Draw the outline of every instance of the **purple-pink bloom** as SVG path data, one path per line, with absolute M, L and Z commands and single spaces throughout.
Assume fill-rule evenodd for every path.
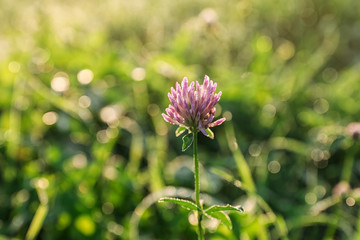
M 196 87 L 194 82 L 188 83 L 188 79 L 184 76 L 181 86 L 177 81 L 175 90 L 172 86 L 171 91 L 168 96 L 171 103 L 166 110 L 167 114 L 163 113 L 162 115 L 164 120 L 172 124 L 188 128 L 192 131 L 200 130 L 205 136 L 210 136 L 207 131 L 211 132 L 209 128 L 217 126 L 221 124 L 225 121 L 224 117 L 213 122 L 216 109 L 215 106 L 221 96 L 222 92 L 215 93 L 217 84 L 210 80 L 208 76 L 205 76 L 203 84 L 201 86 L 197 80 L 196 83 Z

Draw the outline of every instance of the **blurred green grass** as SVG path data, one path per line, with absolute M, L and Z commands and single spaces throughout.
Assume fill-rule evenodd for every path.
M 345 128 L 350 122 L 359 121 L 360 105 L 359 85 L 360 19 L 358 13 L 360 2 L 352 0 L 276 1 L 264 0 L 188 1 L 143 0 L 123 1 L 18 1 L 0 0 L 0 170 L 0 239 L 196 239 L 196 227 L 187 212 L 170 205 L 156 203 L 164 195 L 191 198 L 193 184 L 191 152 L 181 153 L 181 140 L 175 137 L 174 128 L 163 121 L 161 114 L 168 104 L 167 91 L 185 76 L 192 80 L 202 80 L 205 74 L 218 83 L 218 88 L 223 94 L 216 112 L 229 120 L 215 130 L 215 141 L 200 137 L 201 185 L 205 203 L 243 204 L 246 214 L 231 216 L 234 227 L 233 232 L 213 220 L 207 220 L 207 239 L 358 239 L 360 235 L 359 200 L 360 196 L 359 181 L 360 172 L 358 143 L 345 134 Z

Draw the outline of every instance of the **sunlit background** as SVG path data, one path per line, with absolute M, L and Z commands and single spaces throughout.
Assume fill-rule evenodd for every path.
M 224 116 L 228 121 L 214 129 L 215 140 L 199 136 L 199 155 L 201 163 L 201 189 L 205 204 L 226 203 L 243 206 L 245 214 L 230 213 L 233 230 L 213 219 L 205 219 L 206 239 L 360 239 L 360 172 L 358 134 L 353 139 L 345 128 L 352 122 L 360 121 L 360 0 L 278 0 L 214 0 L 152 1 L 138 0 L 18 1 L 0 0 L 0 239 L 196 239 L 196 217 L 186 210 L 167 203 L 157 203 L 159 197 L 170 196 L 191 199 L 193 194 L 192 151 L 181 153 L 181 138 L 175 138 L 175 127 L 165 122 L 160 115 L 168 105 L 167 91 L 186 75 L 191 81 L 203 79 L 205 74 L 218 83 L 218 87 L 223 93 L 217 108 L 217 118 Z

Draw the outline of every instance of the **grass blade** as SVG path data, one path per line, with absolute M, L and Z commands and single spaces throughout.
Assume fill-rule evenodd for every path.
M 39 233 L 44 222 L 44 221 L 49 209 L 47 205 L 40 204 L 37 210 L 31 223 L 25 238 L 27 240 L 31 240 L 35 239 L 38 234 Z

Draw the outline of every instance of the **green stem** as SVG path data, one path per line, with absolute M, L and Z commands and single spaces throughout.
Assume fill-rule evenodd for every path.
M 349 183 L 351 178 L 352 173 L 354 164 L 355 155 L 358 148 L 357 144 L 356 144 L 347 149 L 347 156 L 345 157 L 344 164 L 341 176 L 341 182 L 344 182 Z M 336 204 L 336 206 L 334 216 L 332 219 L 336 222 L 336 224 L 329 226 L 326 231 L 325 235 L 324 240 L 329 240 L 334 239 L 334 236 L 338 227 L 338 225 L 339 221 L 340 223 L 342 210 L 341 205 L 341 200 L 340 202 Z
M 355 239 L 360 239 L 360 211 L 359 209 L 358 216 L 357 227 L 357 231 Z
M 193 131 L 193 155 L 194 161 L 195 181 L 195 187 L 196 201 L 196 205 L 197 205 L 199 209 L 202 209 L 202 207 L 200 203 L 200 185 L 199 168 L 199 164 L 197 148 L 197 131 Z M 201 223 L 202 217 L 202 212 L 201 210 L 198 210 L 198 238 L 199 240 L 203 240 L 204 239 L 203 234 Z

